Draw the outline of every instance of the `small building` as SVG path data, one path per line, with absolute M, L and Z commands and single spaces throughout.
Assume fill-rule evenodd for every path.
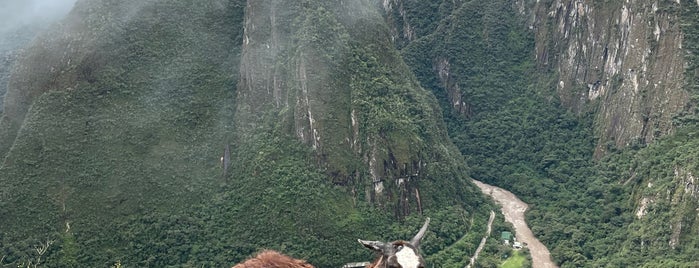
M 513 240 L 513 236 L 511 232 L 507 231 L 503 231 L 502 233 L 501 231 L 501 240 L 502 240 L 504 244 L 509 245 L 511 240 Z

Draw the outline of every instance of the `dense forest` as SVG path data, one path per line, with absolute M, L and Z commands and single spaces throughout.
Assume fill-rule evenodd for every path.
M 11 70 L 0 127 L 0 150 L 5 156 L 0 172 L 0 224 L 2 266 L 36 265 L 50 267 L 109 266 L 229 266 L 264 248 L 279 250 L 322 267 L 338 267 L 348 262 L 371 260 L 374 256 L 357 242 L 357 238 L 386 240 L 409 239 L 428 215 L 433 220 L 422 247 L 431 264 L 448 266 L 465 263 L 481 239 L 492 205 L 469 181 L 464 159 L 449 139 L 436 98 L 419 85 L 393 46 L 380 9 L 370 1 L 338 5 L 315 0 L 296 3 L 273 1 L 151 1 L 78 1 L 68 16 L 26 45 Z M 455 256 L 436 259 L 439 254 Z
M 413 26 L 423 36 L 417 38 L 402 36 L 398 45 L 424 87 L 430 89 L 440 99 L 451 138 L 465 156 L 473 178 L 509 189 L 532 206 L 527 215 L 535 233 L 551 250 L 555 261 L 563 267 L 603 266 L 608 267 L 646 266 L 653 267 L 693 267 L 697 265 L 697 195 L 694 177 L 696 170 L 696 137 L 696 96 L 672 118 L 675 132 L 650 143 L 638 138 L 626 146 L 618 146 L 613 139 L 602 143 L 607 154 L 598 158 L 595 153 L 600 134 L 600 114 L 604 100 L 591 101 L 583 107 L 571 107 L 557 97 L 559 70 L 546 66 L 538 66 L 535 43 L 539 41 L 527 25 L 527 17 L 520 16 L 521 9 L 510 1 L 467 1 L 455 9 L 450 1 L 417 3 L 393 1 L 395 33 L 405 32 L 406 25 Z M 674 14 L 685 35 L 682 46 L 688 48 L 684 55 L 688 63 L 682 88 L 694 96 L 697 88 L 696 46 L 698 6 L 693 3 L 669 4 L 655 14 Z M 425 18 L 442 18 L 436 21 L 425 21 Z M 612 85 L 621 88 L 623 80 Z M 668 197 L 661 200 L 666 190 Z
M 699 40 L 699 3 L 634 1 L 630 4 L 611 1 L 415 1 L 393 0 L 324 1 L 164 0 L 78 0 L 67 15 L 53 24 L 41 20 L 22 29 L 0 30 L 0 81 L 4 95 L 0 131 L 0 267 L 133 267 L 228 267 L 263 249 L 274 249 L 323 267 L 339 267 L 348 262 L 372 260 L 373 254 L 355 241 L 359 238 L 377 240 L 409 239 L 428 216 L 433 221 L 421 246 L 429 267 L 464 267 L 485 233 L 489 212 L 498 208 L 469 181 L 473 178 L 508 189 L 530 205 L 526 218 L 535 235 L 548 247 L 555 262 L 562 267 L 696 267 L 699 250 L 699 135 Z M 499 267 L 513 252 L 498 241 L 498 232 L 513 229 L 499 213 L 477 267 Z

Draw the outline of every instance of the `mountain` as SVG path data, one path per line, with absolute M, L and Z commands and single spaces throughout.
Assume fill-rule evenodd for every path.
M 46 2 L 42 2 L 39 0 L 31 0 L 29 1 L 7 1 L 2 3 L 2 9 L 0 9 L 0 100 L 6 94 L 9 75 L 12 70 L 13 64 L 16 60 L 20 50 L 29 43 L 36 35 L 61 19 L 70 9 L 75 0 L 65 0 Z M 2 101 L 0 101 L 0 111 L 2 108 Z
M 433 91 L 444 108 L 451 137 L 466 157 L 473 177 L 512 190 L 533 206 L 528 216 L 536 234 L 549 246 L 556 261 L 563 267 L 598 266 L 696 266 L 698 203 L 695 183 L 696 133 L 696 98 L 699 74 L 697 70 L 697 17 L 699 4 L 692 1 L 667 2 L 647 1 L 614 2 L 590 1 L 438 1 L 420 2 L 393 0 L 382 2 L 396 44 L 424 87 Z
M 470 1 L 466 0 L 252 1 L 79 0 L 65 18 L 13 55 L 0 125 L 0 152 L 4 156 L 0 171 L 0 265 L 91 266 L 223 266 L 235 263 L 263 248 L 276 249 L 323 267 L 370 259 L 370 253 L 356 244 L 356 238 L 391 240 L 410 237 L 428 215 L 433 221 L 422 247 L 430 265 L 463 267 L 481 239 L 492 204 L 469 182 L 470 177 L 508 189 L 530 204 L 527 220 L 561 267 L 695 267 L 699 244 L 699 218 L 697 94 L 699 87 L 699 1 Z M 505 250 L 490 239 L 479 265 L 496 268 Z M 499 216 L 495 230 L 508 229 Z
M 624 226 L 627 236 L 615 256 L 629 263 L 643 263 L 650 266 L 696 266 L 697 242 L 696 235 L 699 231 L 699 199 L 694 177 L 697 171 L 694 161 L 698 153 L 695 144 L 697 95 L 699 87 L 699 73 L 697 55 L 699 51 L 698 1 L 659 2 L 649 1 L 633 1 L 625 3 L 583 3 L 562 1 L 549 4 L 529 5 L 533 14 L 531 21 L 537 38 L 537 64 L 549 65 L 558 75 L 558 94 L 562 102 L 573 111 L 594 111 L 594 123 L 596 142 L 595 157 L 608 157 L 600 163 L 614 169 L 614 184 L 624 186 L 630 194 L 627 201 L 634 216 L 628 226 Z
M 492 206 L 470 182 L 465 161 L 450 139 L 436 98 L 419 83 L 394 46 L 380 7 L 371 1 L 207 1 L 78 1 L 61 23 L 46 30 L 20 53 L 9 79 L 0 126 L 0 151 L 4 156 L 0 172 L 0 239 L 3 251 L 1 265 L 12 266 L 34 264 L 62 267 L 129 265 L 136 266 L 228 266 L 263 248 L 276 249 L 323 267 L 370 259 L 371 253 L 356 243 L 356 238 L 392 240 L 410 236 L 428 215 L 433 221 L 423 245 L 426 255 L 448 252 L 455 243 L 477 245 Z M 466 262 L 467 256 L 448 261 Z
M 284 4 L 272 1 L 251 3 L 246 8 L 246 21 L 242 52 L 240 81 L 237 87 L 237 107 L 235 116 L 239 146 L 253 146 L 262 133 L 276 131 L 288 138 L 297 140 L 312 149 L 314 161 L 331 177 L 333 183 L 349 186 L 358 197 L 384 205 L 388 201 L 398 217 L 419 209 L 423 201 L 448 202 L 433 200 L 441 195 L 452 197 L 465 195 L 459 192 L 444 193 L 450 190 L 463 191 L 446 186 L 463 183 L 466 172 L 455 147 L 449 142 L 436 100 L 426 91 L 421 88 L 392 45 L 381 14 L 371 1 L 347 3 L 325 3 L 313 8 L 299 4 Z M 427 192 L 422 201 L 418 201 L 421 183 L 434 185 L 425 187 L 424 192 L 440 189 L 440 193 Z M 467 195 L 475 194 L 472 187 Z

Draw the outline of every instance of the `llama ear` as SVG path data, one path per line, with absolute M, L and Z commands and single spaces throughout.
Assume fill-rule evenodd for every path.
M 376 241 L 369 241 L 358 239 L 359 244 L 360 243 L 367 248 L 374 250 L 374 251 L 383 252 L 384 249 L 386 244 L 384 242 Z
M 420 242 L 424 236 L 430 222 L 430 218 L 428 217 L 422 227 L 416 235 L 411 239 L 410 243 L 417 248 L 418 247 L 419 247 Z

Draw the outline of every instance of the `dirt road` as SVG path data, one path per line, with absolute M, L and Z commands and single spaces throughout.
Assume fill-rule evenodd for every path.
M 471 257 L 470 262 L 465 268 L 469 268 L 473 266 L 480 253 L 484 247 L 492 231 L 492 224 L 494 220 L 495 216 L 495 212 L 491 210 L 490 215 L 487 226 L 487 230 L 485 235 L 482 239 L 480 243 L 473 256 Z
M 481 189 L 484 194 L 489 195 L 499 204 L 502 206 L 502 212 L 505 216 L 505 220 L 513 224 L 515 229 L 517 241 L 526 243 L 532 256 L 532 266 L 535 268 L 555 268 L 557 267 L 551 258 L 550 253 L 546 247 L 536 238 L 525 222 L 524 213 L 529 206 L 510 192 L 501 188 L 483 183 L 476 180 L 472 181 Z

